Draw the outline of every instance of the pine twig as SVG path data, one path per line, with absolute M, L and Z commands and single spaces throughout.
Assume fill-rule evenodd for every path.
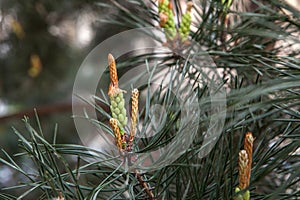
M 110 53 L 108 56 L 108 62 L 110 70 L 110 84 L 108 94 L 110 98 L 111 102 L 110 108 L 113 116 L 109 121 L 113 130 L 115 136 L 116 144 L 120 150 L 124 153 L 123 156 L 126 155 L 130 158 L 130 154 L 127 154 L 132 151 L 132 146 L 136 130 L 138 113 L 138 102 L 139 92 L 137 88 L 132 91 L 132 102 L 131 119 L 130 134 L 128 138 L 128 134 L 124 132 L 124 128 L 127 123 L 126 111 L 124 105 L 125 104 L 124 99 L 122 93 L 125 92 L 118 87 L 118 78 L 116 64 L 114 57 Z M 154 200 L 154 196 L 148 185 L 142 178 L 141 174 L 136 169 L 135 172 L 136 176 L 140 184 L 144 189 L 150 200 Z
M 135 170 L 135 173 L 140 184 L 144 189 L 146 193 L 149 197 L 150 200 L 155 200 L 154 195 L 150 188 L 149 189 L 148 185 L 143 179 L 141 175 L 138 170 Z

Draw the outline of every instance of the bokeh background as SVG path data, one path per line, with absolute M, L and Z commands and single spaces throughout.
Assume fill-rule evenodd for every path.
M 5 150 L 11 155 L 19 152 L 17 138 L 12 129 L 14 127 L 22 133 L 25 129 L 22 118 L 27 115 L 34 126 L 36 124 L 34 108 L 36 109 L 46 138 L 51 139 L 57 122 L 58 130 L 57 143 L 80 143 L 72 118 L 71 97 L 73 84 L 78 68 L 85 57 L 94 47 L 107 38 L 125 30 L 126 28 L 108 23 L 109 16 L 119 16 L 115 11 L 105 7 L 97 6 L 100 1 L 90 0 L 62 0 L 58 1 L 48 0 L 0 0 L 0 148 Z M 0 164 L 0 189 L 9 186 L 15 185 L 18 181 L 22 181 L 22 177 L 5 165 Z M 300 0 L 289 0 L 295 8 L 300 10 Z M 26 160 L 20 162 L 26 168 L 30 169 L 31 163 Z M 102 4 L 110 2 L 101 0 Z M 123 4 L 127 3 L 119 1 Z
M 13 126 L 21 132 L 25 129 L 22 118 L 27 115 L 34 126 L 36 123 L 33 109 L 36 109 L 46 138 L 52 139 L 55 125 L 57 122 L 59 131 L 57 142 L 62 143 L 80 143 L 79 139 L 74 126 L 71 109 L 71 98 L 73 83 L 79 66 L 89 51 L 102 41 L 111 36 L 126 29 L 108 24 L 104 21 L 113 11 L 96 5 L 98 1 L 64 0 L 60 1 L 44 0 L 0 0 L 0 147 L 6 150 L 10 155 L 19 152 L 17 138 L 12 129 Z M 7 186 L 14 185 L 19 179 L 9 167 L 0 164 L 0 188 Z M 24 161 L 24 165 L 30 168 L 30 164 Z

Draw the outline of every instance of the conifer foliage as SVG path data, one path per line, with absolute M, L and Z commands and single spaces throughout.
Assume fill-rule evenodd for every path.
M 95 155 L 102 153 L 77 144 L 57 144 L 55 138 L 59 132 L 55 132 L 53 141 L 46 140 L 37 116 L 37 128 L 29 123 L 28 118 L 23 119 L 28 132 L 21 133 L 15 129 L 21 151 L 18 155 L 32 160 L 35 170 L 30 174 L 16 162 L 14 157 L 4 151 L 0 161 L 15 170 L 26 178 L 18 185 L 1 190 L 0 199 L 25 199 L 31 195 L 35 195 L 37 199 L 191 199 L 256 199 L 299 199 L 300 195 L 300 88 L 300 18 L 299 11 L 283 1 L 196 0 L 192 2 L 185 1 L 157 0 L 159 1 L 131 0 L 126 3 L 112 0 L 108 3 L 99 2 L 94 4 L 114 11 L 105 21 L 115 25 L 129 28 L 154 27 L 164 32 L 167 43 L 173 47 L 180 44 L 186 49 L 192 42 L 203 46 L 222 74 L 222 87 L 226 88 L 226 119 L 221 134 L 212 150 L 204 158 L 198 156 L 203 143 L 205 126 L 209 120 L 209 113 L 204 112 L 200 117 L 200 127 L 197 136 L 184 154 L 171 164 L 153 171 L 123 171 L 121 166 L 103 164 L 103 160 L 95 160 Z M 126 116 L 124 93 L 119 87 L 114 57 L 108 55 L 111 81 L 108 94 L 110 101 L 106 103 L 110 111 L 106 112 L 101 108 L 101 116 L 109 116 L 104 123 L 100 120 L 96 124 L 113 135 L 115 143 L 124 159 L 133 150 L 133 143 L 139 142 L 139 152 L 156 149 L 171 141 L 180 119 L 177 112 L 171 110 L 168 114 L 169 122 L 158 128 L 159 134 L 150 139 L 136 140 L 135 136 L 140 130 L 138 123 L 147 123 L 145 110 L 138 111 L 139 99 L 144 88 L 132 91 L 132 105 L 130 118 Z M 138 56 L 132 55 L 117 66 L 118 71 L 124 72 L 137 63 L 144 63 L 149 60 L 162 58 L 168 67 L 173 67 L 194 83 L 200 80 L 196 71 L 185 72 L 182 67 L 182 60 L 173 54 L 145 53 Z M 210 96 L 207 83 L 194 87 L 200 102 L 205 102 Z M 144 101 L 150 102 L 163 96 L 163 91 L 158 89 L 152 98 Z M 175 104 L 173 99 L 164 97 L 168 104 Z M 22 189 L 22 194 L 15 196 L 13 191 Z M 107 161 L 114 158 L 108 156 Z

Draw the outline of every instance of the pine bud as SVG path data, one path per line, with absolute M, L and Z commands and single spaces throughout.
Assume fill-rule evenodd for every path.
M 113 111 L 116 115 L 120 114 L 120 111 L 118 107 L 113 110 Z
M 160 27 L 165 27 L 167 22 L 168 22 L 168 15 L 164 14 L 166 13 L 161 13 L 159 14 L 160 20 Z
M 247 166 L 249 161 L 248 158 L 247 152 L 245 150 L 241 150 L 239 153 L 239 184 L 238 188 L 242 190 L 246 188 L 247 186 Z
M 238 194 L 234 199 L 235 200 L 250 200 L 250 192 L 248 189 L 246 192 L 242 194 Z M 239 193 L 241 191 L 237 186 L 235 189 L 235 193 Z
M 158 9 L 159 13 L 160 13 L 167 10 L 169 2 L 167 1 L 169 0 L 159 0 L 158 3 Z
M 191 9 L 193 5 L 192 1 L 191 3 L 190 1 L 187 6 L 186 13 L 183 15 L 182 16 L 181 22 L 179 30 L 179 34 L 181 38 L 182 42 L 183 41 L 187 40 L 189 35 L 191 23 Z
M 254 139 L 253 136 L 251 132 L 247 132 L 245 136 L 244 143 L 244 148 L 247 153 L 249 162 L 248 161 L 247 170 L 247 188 L 250 184 L 251 169 L 252 163 L 253 146 Z
M 240 194 L 239 194 L 233 199 L 236 200 L 243 200 L 243 196 Z M 236 186 L 235 193 L 239 193 L 240 191 L 241 190 L 237 187 Z
M 131 117 L 131 121 L 130 136 L 130 140 L 133 140 L 136 130 L 137 121 L 138 111 L 138 103 L 139 91 L 136 89 L 135 88 L 132 92 L 132 102 Z
M 243 200 L 250 200 L 250 192 L 248 189 L 243 195 Z
M 120 124 L 120 129 L 121 127 L 122 131 L 127 124 L 127 121 L 126 110 L 124 106 L 125 104 L 125 100 L 122 93 L 124 92 L 120 90 L 119 91 L 114 93 L 114 95 L 110 97 L 110 103 L 111 101 L 110 109 L 112 113 L 112 116 L 118 120 Z
M 112 117 L 118 120 L 122 136 L 124 133 L 124 128 L 127 124 L 127 121 L 126 110 L 124 106 L 125 104 L 125 100 L 123 96 L 123 90 L 119 89 L 118 84 L 118 78 L 115 60 L 113 56 L 110 53 L 108 56 L 108 60 L 110 72 L 110 79 L 111 83 L 110 84 L 108 94 L 110 98 L 110 109 L 112 113 Z
M 112 118 L 109 121 L 113 131 L 115 137 L 116 143 L 118 147 L 120 150 L 123 149 L 123 144 L 120 132 L 120 130 L 118 125 L 118 121 L 116 119 Z
M 111 86 L 112 84 L 114 88 L 118 88 L 118 79 L 116 65 L 114 57 L 113 58 L 112 54 L 109 54 L 108 57 L 108 61 L 110 73 L 110 78 Z
M 164 28 L 165 30 L 165 34 L 168 40 L 171 40 L 175 38 L 176 34 L 176 27 L 174 22 L 173 7 L 171 3 L 167 0 L 160 0 L 158 3 L 158 9 L 160 20 L 160 27 Z
M 252 159 L 253 147 L 254 137 L 253 137 L 251 132 L 247 132 L 245 136 L 244 143 L 244 149 L 246 150 L 241 150 L 239 153 L 239 185 L 236 189 L 235 191 L 236 193 L 247 188 L 250 184 L 251 172 Z M 248 190 L 241 195 L 239 195 L 234 199 L 239 200 L 250 200 L 250 191 Z

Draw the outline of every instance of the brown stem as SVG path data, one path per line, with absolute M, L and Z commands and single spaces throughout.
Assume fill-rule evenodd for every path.
M 59 104 L 47 105 L 43 105 L 35 107 L 39 115 L 48 115 L 54 113 L 60 112 L 64 112 L 71 111 L 72 109 L 72 104 L 70 103 L 61 103 Z M 3 121 L 9 120 L 22 118 L 25 116 L 31 117 L 35 115 L 35 113 L 34 108 L 30 108 L 22 110 L 21 111 L 10 114 L 4 115 L 5 116 L 0 116 L 0 122 Z
M 135 173 L 140 184 L 144 189 L 146 193 L 149 197 L 150 200 L 155 200 L 154 195 L 151 190 L 148 186 L 148 184 L 143 180 L 141 175 L 138 170 L 135 170 Z
M 40 105 L 29 108 L 24 109 L 17 112 L 1 116 L 0 117 L 0 122 L 16 119 L 20 119 L 24 117 L 25 116 L 30 117 L 34 117 L 35 113 L 34 109 L 35 110 L 36 110 L 39 116 L 45 116 L 50 115 L 54 113 L 63 112 L 67 112 L 72 111 L 72 103 L 70 102 L 64 102 L 62 103 L 51 104 L 45 105 Z M 101 106 L 107 113 L 109 111 L 108 107 L 104 104 L 100 102 L 97 102 L 97 105 Z M 86 108 L 86 104 L 80 104 L 80 103 L 77 105 L 75 106 Z

